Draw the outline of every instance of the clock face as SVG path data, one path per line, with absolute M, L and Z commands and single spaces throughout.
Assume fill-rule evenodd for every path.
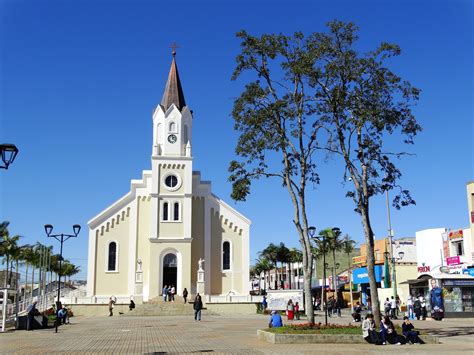
M 168 136 L 168 141 L 173 144 L 174 143 L 178 140 L 177 139 L 176 135 L 172 134 Z

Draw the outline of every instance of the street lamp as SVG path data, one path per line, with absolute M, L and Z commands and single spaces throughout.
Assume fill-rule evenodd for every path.
M 324 235 L 316 236 L 315 235 L 316 227 L 309 227 L 308 229 L 308 233 L 311 239 L 312 239 L 316 242 L 318 241 L 322 241 L 323 245 L 323 265 L 327 264 L 326 263 L 325 261 L 326 239 Z M 327 297 L 325 289 L 326 279 L 326 269 L 327 268 L 323 267 L 323 286 L 322 290 L 323 294 L 324 309 L 325 315 L 325 325 L 327 326 L 328 322 L 327 305 Z
M 336 276 L 336 270 L 340 268 L 340 263 L 336 263 L 334 267 L 329 267 L 329 264 L 327 263 L 325 263 L 325 268 L 329 270 L 331 270 L 331 274 L 333 279 L 333 286 L 335 286 L 334 291 L 337 292 L 337 288 L 338 286 L 335 280 Z
M 57 292 L 56 313 L 55 331 L 57 334 L 59 318 L 58 317 L 58 313 L 60 309 L 61 304 L 60 299 L 60 294 L 61 272 L 62 262 L 63 258 L 62 254 L 63 248 L 63 243 L 67 240 L 72 237 L 77 237 L 81 229 L 81 226 L 77 224 L 73 225 L 73 230 L 74 234 L 51 234 L 53 230 L 53 226 L 50 224 L 43 226 L 48 237 L 54 238 L 60 242 L 59 270 L 58 271 L 58 288 Z
M 19 150 L 18 149 L 14 144 L 0 144 L 0 149 L 1 159 L 4 165 L 0 165 L 0 168 L 5 169 L 7 170 L 9 166 L 15 159 L 17 155 Z
M 390 252 L 384 252 L 384 256 L 388 259 L 390 258 L 390 259 L 392 266 L 392 280 L 393 296 L 395 300 L 397 296 L 396 273 L 396 262 L 403 259 L 405 253 L 401 250 L 398 254 L 398 258 L 394 256 L 392 256 Z M 392 249 L 390 250 L 393 250 L 393 246 Z

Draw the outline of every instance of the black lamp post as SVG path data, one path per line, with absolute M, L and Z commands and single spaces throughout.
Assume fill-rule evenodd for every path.
M 311 239 L 312 239 L 316 242 L 317 241 L 322 241 L 323 245 L 323 265 L 325 266 L 326 264 L 325 259 L 326 243 L 326 239 L 324 235 L 316 236 L 315 237 L 316 228 L 314 227 L 309 227 L 308 229 L 308 233 Z M 327 306 L 327 295 L 325 290 L 326 284 L 326 267 L 323 267 L 323 289 L 322 287 L 324 305 L 325 319 L 325 324 L 327 327 L 328 321 Z
M 14 161 L 17 155 L 19 150 L 18 149 L 14 144 L 0 144 L 0 150 L 1 158 L 3 165 L 0 165 L 1 170 L 2 169 L 8 169 L 9 165 Z
M 60 243 L 59 269 L 58 274 L 58 288 L 57 292 L 56 313 L 55 331 L 57 334 L 59 318 L 58 317 L 58 313 L 60 309 L 61 304 L 60 299 L 60 294 L 61 272 L 62 262 L 63 258 L 62 256 L 63 246 L 63 242 L 67 240 L 72 237 L 77 237 L 81 229 L 81 226 L 77 224 L 73 225 L 73 229 L 74 235 L 66 234 L 51 234 L 54 227 L 50 224 L 43 226 L 48 237 L 52 237 L 59 241 Z

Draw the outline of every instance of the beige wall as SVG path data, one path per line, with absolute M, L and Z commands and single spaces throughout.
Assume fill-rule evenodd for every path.
M 123 217 L 118 219 L 114 219 L 114 225 L 109 223 L 108 232 L 106 227 L 102 235 L 100 232 L 97 239 L 96 274 L 95 294 L 100 295 L 107 295 L 111 294 L 118 295 L 128 293 L 128 272 L 129 228 L 130 219 L 128 210 Z M 118 272 L 107 272 L 108 254 L 108 243 L 112 241 L 117 242 L 118 250 Z
M 232 224 L 213 210 L 211 210 L 211 235 L 212 233 L 211 252 L 212 267 L 211 274 L 211 294 L 226 294 L 232 290 L 241 293 L 243 289 L 242 280 L 242 237 Z M 231 244 L 231 271 L 222 272 L 222 243 L 228 240 Z
M 204 248 L 204 243 L 205 237 L 204 232 L 205 218 L 204 211 L 205 203 L 204 198 L 197 198 L 193 198 L 192 203 L 192 243 L 191 266 L 191 281 L 192 285 L 196 285 L 197 279 L 198 260 L 201 258 L 205 259 L 204 258 L 205 253 Z

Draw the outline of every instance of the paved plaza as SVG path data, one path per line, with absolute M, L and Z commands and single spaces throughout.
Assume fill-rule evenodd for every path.
M 39 354 L 60 352 L 73 353 L 144 354 L 201 353 L 266 354 L 276 353 L 285 354 L 305 354 L 316 353 L 345 354 L 390 352 L 397 353 L 438 353 L 448 354 L 474 351 L 474 319 L 449 319 L 441 322 L 429 321 L 414 323 L 421 329 L 429 329 L 431 333 L 440 335 L 442 344 L 410 345 L 397 346 L 393 345 L 377 346 L 365 344 L 271 344 L 258 340 L 256 336 L 257 329 L 266 327 L 268 317 L 260 315 L 234 316 L 204 316 L 202 322 L 196 322 L 190 316 L 165 316 L 141 317 L 125 316 L 103 317 L 71 317 L 71 324 L 60 327 L 58 334 L 54 334 L 54 329 L 36 330 L 31 332 L 21 331 L 12 331 L 0 335 L 1 353 L 18 353 Z M 346 324 L 351 320 L 348 314 L 340 318 L 332 318 L 330 322 Z M 316 321 L 323 321 L 322 317 L 318 316 Z

